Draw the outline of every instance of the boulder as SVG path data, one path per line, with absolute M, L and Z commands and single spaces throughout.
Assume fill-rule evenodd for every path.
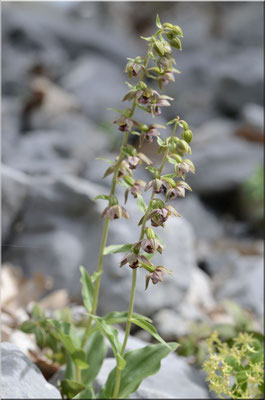
M 225 119 L 219 119 L 211 121 L 200 127 L 197 133 L 197 137 L 192 145 L 192 154 L 191 158 L 195 166 L 196 170 L 195 176 L 191 174 L 187 177 L 187 181 L 191 186 L 193 191 L 200 195 L 208 195 L 215 194 L 231 190 L 236 188 L 250 176 L 262 162 L 263 158 L 263 149 L 259 143 L 249 142 L 233 134 L 235 130 L 235 124 Z
M 4 341 L 1 345 L 1 368 L 2 372 L 1 395 L 1 399 L 61 399 L 60 392 L 52 385 L 47 382 L 38 368 L 26 356 L 19 348 L 12 344 Z
M 222 267 L 215 276 L 213 282 L 214 292 L 217 300 L 225 299 L 228 298 L 240 304 L 241 306 L 249 309 L 259 317 L 264 316 L 264 273 L 263 256 L 241 256 L 235 252 L 230 256 L 230 262 L 225 262 L 225 258 L 220 253 L 218 259 Z
M 221 110 L 228 114 L 238 114 L 244 105 L 251 102 L 263 105 L 263 54 L 261 48 L 250 47 L 247 52 L 244 48 L 242 52 L 237 52 L 231 56 L 228 64 L 226 59 L 219 63 L 215 71 L 218 77 L 216 84 L 216 94 L 215 92 L 216 101 Z

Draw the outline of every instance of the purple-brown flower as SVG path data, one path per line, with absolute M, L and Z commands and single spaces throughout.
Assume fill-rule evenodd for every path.
M 156 124 L 151 124 L 147 127 L 149 128 L 141 134 L 141 144 L 144 139 L 147 143 L 152 143 L 154 138 L 155 138 L 161 135 L 160 134 L 157 129 L 158 128 L 164 128 L 164 126 Z
M 146 276 L 146 285 L 145 290 L 147 290 L 149 284 L 150 278 L 153 284 L 157 284 L 158 282 L 162 282 L 164 279 L 164 274 L 167 273 L 171 275 L 172 275 L 172 271 L 167 268 L 162 266 L 157 266 L 159 267 L 156 267 L 155 271 L 152 272 Z
M 130 118 L 126 117 L 122 115 L 121 116 L 113 120 L 113 124 L 114 123 L 118 125 L 118 129 L 123 132 L 131 130 L 133 126 L 137 125 L 137 122 L 134 120 Z
M 110 220 L 117 219 L 124 217 L 129 220 L 129 216 L 125 208 L 120 206 L 120 205 L 117 204 L 109 207 L 106 207 L 102 214 L 101 218 L 107 216 Z
M 155 178 L 147 183 L 144 190 L 146 191 L 152 188 L 154 193 L 158 194 L 164 191 L 167 191 L 171 186 L 168 181 L 161 179 Z
M 141 246 L 143 250 L 147 253 L 152 254 L 156 252 L 157 250 L 161 255 L 163 248 L 163 247 L 160 242 L 156 239 L 154 238 L 150 238 L 152 239 L 143 239 L 141 242 Z
M 176 184 L 176 186 L 167 190 L 166 198 L 166 202 L 169 199 L 175 199 L 178 197 L 185 197 L 185 190 L 192 190 L 191 188 L 186 182 L 182 181 L 178 181 Z
M 120 268 L 128 263 L 130 268 L 138 268 L 141 264 L 145 264 L 149 266 L 153 266 L 152 265 L 148 259 L 144 256 L 138 255 L 134 253 L 130 253 L 123 257 L 123 258 L 120 263 Z
M 125 202 L 126 204 L 129 192 L 131 193 L 134 198 L 137 198 L 137 195 L 142 193 L 142 189 L 145 185 L 145 182 L 141 180 L 136 180 L 132 186 L 126 189 L 125 194 Z
M 167 206 L 160 209 L 159 208 L 152 211 L 149 215 L 147 219 L 147 220 L 151 219 L 151 225 L 155 227 L 161 226 L 164 227 L 164 223 L 167 221 L 168 217 L 172 215 L 177 217 L 179 215 L 175 209 L 171 206 Z
M 175 171 L 177 176 L 179 177 L 183 177 L 185 178 L 186 173 L 191 172 L 191 173 L 195 173 L 195 168 L 191 160 L 187 159 L 186 159 L 181 162 L 176 164 L 175 167 Z

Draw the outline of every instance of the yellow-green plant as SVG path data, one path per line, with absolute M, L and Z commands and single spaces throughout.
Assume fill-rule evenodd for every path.
M 207 341 L 209 352 L 209 359 L 203 363 L 203 368 L 207 375 L 207 379 L 209 382 L 209 388 L 216 393 L 219 398 L 246 399 L 259 399 L 264 398 L 264 339 L 262 334 L 256 335 L 248 333 L 239 333 L 237 337 L 233 339 L 231 344 L 221 342 L 216 331 L 215 331 Z

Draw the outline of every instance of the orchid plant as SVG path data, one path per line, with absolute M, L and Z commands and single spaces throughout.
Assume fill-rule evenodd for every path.
M 158 29 L 151 37 L 142 37 L 148 44 L 146 57 L 129 58 L 124 71 L 134 83 L 127 83 L 129 89 L 122 100 L 130 105 L 122 110 L 114 110 L 118 114 L 114 121 L 123 137 L 120 153 L 107 169 L 104 176 L 113 175 L 109 194 L 101 194 L 95 198 L 109 202 L 101 217 L 105 219 L 96 272 L 91 277 L 84 267 L 80 267 L 83 300 L 87 313 L 80 324 L 73 324 L 70 319 L 48 318 L 38 305 L 34 306 L 31 320 L 25 322 L 21 328 L 24 332 L 35 333 L 38 345 L 52 350 L 54 359 L 62 364 L 66 364 L 65 376 L 61 383 L 61 391 L 64 398 L 127 398 L 134 393 L 145 378 L 156 373 L 160 367 L 160 360 L 177 349 L 178 343 L 166 343 L 158 334 L 150 319 L 134 312 L 134 303 L 137 272 L 139 268 L 146 269 L 145 289 L 151 283 L 155 285 L 163 281 L 165 273 L 172 275 L 171 269 L 161 265 L 156 266 L 151 262 L 153 255 L 164 252 L 163 243 L 155 231 L 155 227 L 164 227 L 169 217 L 179 217 L 178 213 L 172 205 L 168 204 L 170 200 L 185 196 L 185 190 L 192 190 L 185 180 L 187 172 L 195 173 L 193 162 L 187 158 L 191 152 L 190 143 L 192 139 L 192 133 L 187 122 L 177 116 L 166 124 L 172 126 L 172 134 L 164 140 L 160 137 L 160 132 L 165 126 L 155 123 L 147 124 L 137 121 L 134 116 L 135 110 L 139 109 L 155 118 L 161 114 L 163 107 L 168 107 L 172 98 L 159 92 L 148 85 L 146 79 L 157 81 L 159 90 L 174 80 L 179 71 L 174 67 L 175 61 L 172 55 L 172 49 L 181 50 L 182 31 L 179 26 L 161 22 L 157 15 L 156 24 Z M 120 267 L 125 267 L 132 275 L 132 281 L 128 312 L 112 312 L 102 317 L 96 315 L 103 267 L 104 257 L 113 253 L 125 253 L 120 262 Z M 135 243 L 106 246 L 110 222 L 115 219 L 129 218 L 128 212 L 115 195 L 117 182 L 125 188 L 125 204 L 130 196 L 136 200 L 139 208 L 143 215 L 139 222 L 139 240 Z M 149 345 L 141 349 L 126 351 L 132 323 L 149 332 L 159 343 Z M 106 338 L 116 359 L 116 366 L 110 373 L 103 387 L 95 394 L 94 382 L 106 355 Z M 159 150 L 163 157 L 159 167 L 152 166 L 152 162 L 141 150 L 143 143 L 153 143 L 156 140 Z M 149 182 L 134 178 L 133 172 L 143 162 L 152 176 Z M 126 327 L 123 343 L 119 341 L 117 329 L 113 325 L 126 322 Z M 129 143 L 129 135 L 136 135 L 140 138 L 138 148 Z M 166 163 L 172 164 L 172 173 L 163 173 Z M 147 205 L 142 195 L 144 191 L 150 191 L 150 197 Z M 181 135 L 176 135 L 179 128 Z

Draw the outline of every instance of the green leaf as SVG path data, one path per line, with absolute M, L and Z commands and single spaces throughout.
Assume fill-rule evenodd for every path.
M 96 271 L 92 274 L 91 279 L 92 283 L 94 283 L 98 278 L 98 277 L 102 275 L 103 274 L 102 270 L 101 272 Z
M 82 285 L 82 296 L 83 302 L 88 312 L 91 312 L 93 303 L 94 288 L 92 280 L 89 275 L 86 269 L 82 266 L 80 266 L 80 269 L 81 277 L 80 281 Z
M 100 199 L 109 200 L 110 198 L 110 196 L 108 195 L 96 195 L 98 196 L 94 197 L 93 201 L 94 199 L 94 201 Z
M 159 146 L 163 147 L 167 147 L 167 145 L 158 135 L 157 137 L 157 142 L 159 145 Z
M 65 379 L 74 380 L 76 379 L 76 370 L 74 362 L 69 353 L 66 353 L 66 368 L 65 373 L 64 375 Z
M 122 252 L 130 251 L 134 244 L 121 244 L 117 245 L 113 245 L 107 246 L 104 248 L 104 253 L 102 254 L 106 255 L 110 254 L 114 254 Z
M 168 156 L 167 158 L 168 162 L 174 165 L 178 162 L 174 159 Z
M 161 360 L 173 351 L 175 351 L 178 345 L 177 343 L 168 343 L 169 347 L 162 344 L 150 345 L 143 348 L 131 351 L 125 354 L 126 365 L 121 374 L 120 386 L 118 396 L 118 398 L 129 398 L 130 395 L 136 391 L 143 380 L 149 376 L 159 372 Z M 110 373 L 106 383 L 100 392 L 98 397 L 111 398 L 113 393 L 116 373 L 116 366 Z
M 75 381 L 67 379 L 61 381 L 61 394 L 67 396 L 67 399 L 71 399 L 86 388 L 85 385 Z
M 107 315 L 103 317 L 104 321 L 108 324 L 118 324 L 123 323 L 127 321 L 128 313 L 127 311 L 122 311 L 124 312 L 111 312 L 107 314 Z M 151 319 L 147 317 L 137 313 L 133 313 L 133 318 L 141 318 L 145 320 L 145 321 L 152 322 L 152 320 Z
M 92 399 L 96 398 L 95 395 L 94 391 L 93 391 L 92 387 L 88 386 L 90 387 L 86 387 L 86 389 L 80 392 L 75 396 L 74 395 L 73 399 Z
M 155 238 L 162 244 L 165 249 L 166 245 L 162 239 L 161 239 L 157 233 L 155 233 Z
M 138 192 L 137 195 L 137 205 L 141 212 L 145 214 L 145 213 L 147 209 L 147 207 L 143 198 Z
M 99 330 L 108 340 L 109 341 L 113 351 L 115 357 L 117 361 L 117 364 L 120 369 L 124 368 L 126 363 L 125 362 L 124 358 L 120 355 L 122 345 L 121 344 L 118 338 L 118 333 L 117 329 L 114 328 L 106 323 L 103 318 L 97 316 L 91 315 L 91 316 L 95 322 Z
M 168 124 L 165 125 L 170 125 L 176 123 L 177 119 L 175 118 L 173 119 L 166 123 Z M 180 124 L 179 123 L 179 125 L 180 125 Z
M 96 377 L 101 367 L 106 355 L 107 351 L 107 347 L 105 342 L 104 337 L 101 332 L 98 331 L 91 334 L 88 338 L 84 347 L 84 349 L 86 360 L 89 364 L 89 367 L 81 372 L 82 382 L 86 385 L 93 384 L 94 380 Z
M 60 322 L 56 320 L 48 320 L 48 324 L 55 330 L 51 330 L 51 334 L 58 340 L 62 343 L 65 348 L 70 354 L 74 353 L 74 351 L 80 346 L 75 346 L 71 337 L 70 336 L 70 329 L 71 327 L 69 323 L 61 322 Z
M 156 340 L 170 348 L 170 347 L 160 336 L 157 332 L 156 328 L 149 322 L 144 319 L 140 318 L 142 317 L 136 317 L 138 318 L 133 317 L 132 319 L 131 317 L 131 322 L 143 329 L 150 333 Z
M 162 27 L 159 16 L 157 13 L 156 20 L 156 25 L 158 28 L 162 28 Z
M 36 324 L 33 322 L 29 320 L 27 321 L 26 321 L 20 325 L 19 329 L 23 332 L 26 333 L 34 333 L 36 329 Z
M 96 160 L 101 160 L 111 164 L 113 163 L 113 161 L 103 157 L 97 157 Z
M 84 350 L 80 349 L 78 350 L 76 350 L 71 356 L 75 364 L 76 365 L 81 369 L 86 369 L 90 366 L 89 365 L 86 361 L 86 356 Z
M 38 320 L 45 319 L 45 313 L 43 309 L 38 305 L 40 304 L 35 303 L 32 310 L 32 316 L 34 320 Z

